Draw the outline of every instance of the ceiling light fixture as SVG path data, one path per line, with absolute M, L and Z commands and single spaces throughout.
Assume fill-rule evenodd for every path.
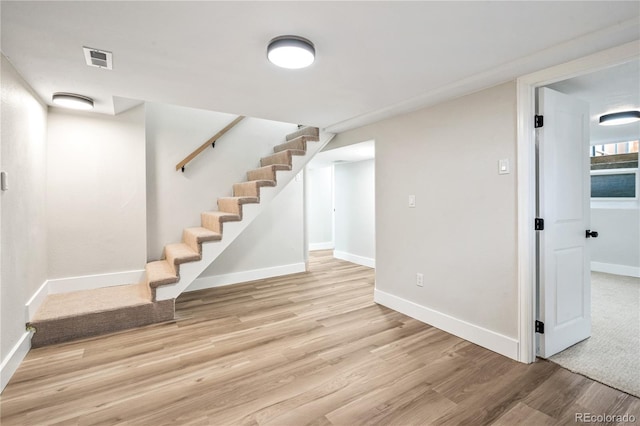
M 308 67 L 314 62 L 315 56 L 315 49 L 312 42 L 302 37 L 290 35 L 275 37 L 269 43 L 267 51 L 267 56 L 270 62 L 282 68 L 297 69 Z
M 91 98 L 77 94 L 67 93 L 58 92 L 53 94 L 52 99 L 53 103 L 57 105 L 62 107 L 80 110 L 91 110 L 94 106 L 94 102 Z
M 609 126 L 626 124 L 638 121 L 640 121 L 640 111 L 632 111 L 625 111 L 621 112 L 602 115 L 599 120 L 599 124 L 602 125 Z

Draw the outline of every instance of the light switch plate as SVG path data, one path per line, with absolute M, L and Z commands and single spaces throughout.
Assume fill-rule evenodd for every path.
M 415 195 L 409 195 L 409 207 L 411 208 L 415 208 L 416 204 Z
M 510 169 L 509 160 L 507 159 L 502 159 L 500 160 L 499 161 L 499 166 L 498 171 L 499 169 L 499 174 L 508 174 L 510 173 Z

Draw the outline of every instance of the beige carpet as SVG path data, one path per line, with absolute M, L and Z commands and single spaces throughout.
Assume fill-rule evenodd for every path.
M 640 397 L 640 279 L 596 272 L 592 272 L 592 337 L 573 346 L 560 353 L 553 356 L 550 360 L 572 371 L 583 375 L 630 394 Z

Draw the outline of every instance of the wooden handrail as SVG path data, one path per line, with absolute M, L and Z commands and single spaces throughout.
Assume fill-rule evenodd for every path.
M 215 146 L 215 142 L 243 119 L 246 117 L 244 116 L 238 116 L 238 117 L 212 137 L 186 157 L 176 165 L 176 171 L 181 170 L 184 172 L 184 167 L 198 155 L 203 151 L 210 145 Z

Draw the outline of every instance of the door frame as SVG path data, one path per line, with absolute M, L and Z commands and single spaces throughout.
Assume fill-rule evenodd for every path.
M 535 136 L 534 120 L 535 110 L 535 90 L 540 87 L 609 67 L 619 65 L 640 58 L 640 39 L 625 44 L 518 78 L 516 83 L 517 97 L 517 171 L 518 251 L 518 327 L 519 333 L 518 361 L 531 364 L 536 359 L 534 326 L 536 313 L 536 236 L 534 226 L 536 203 Z

